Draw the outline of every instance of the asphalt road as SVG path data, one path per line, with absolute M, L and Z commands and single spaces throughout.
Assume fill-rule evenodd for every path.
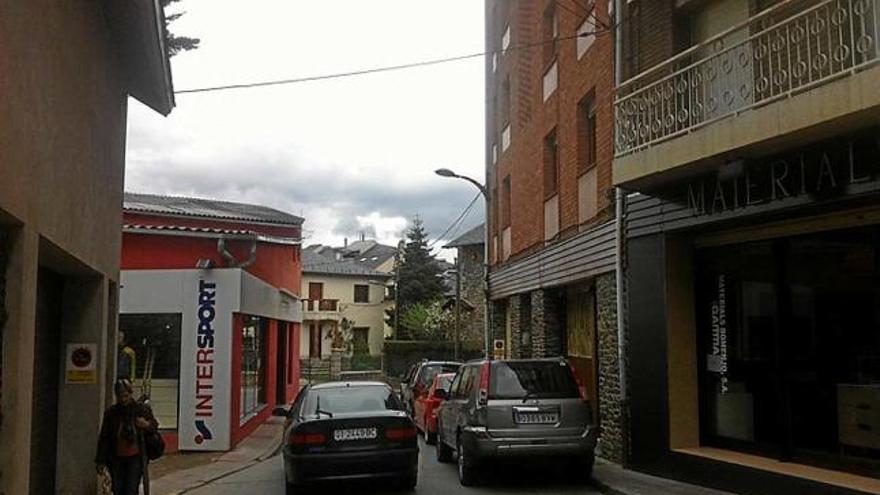
M 487 470 L 485 480 L 479 487 L 466 488 L 459 485 L 455 464 L 440 464 L 436 461 L 433 446 L 426 446 L 422 441 L 421 446 L 419 482 L 415 493 L 427 495 L 488 494 L 533 494 L 537 495 L 578 494 L 596 494 L 601 493 L 591 484 L 568 479 L 562 469 L 551 466 L 532 466 L 525 464 L 498 466 Z M 240 472 L 188 493 L 199 495 L 220 495 L 247 494 L 284 495 L 282 460 L 279 455 Z M 375 481 L 356 484 L 331 484 L 324 487 L 313 488 L 305 493 L 328 493 L 377 495 L 409 493 Z

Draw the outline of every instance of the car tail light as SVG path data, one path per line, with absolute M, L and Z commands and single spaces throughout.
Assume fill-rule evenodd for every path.
M 299 446 L 304 445 L 318 445 L 326 443 L 326 436 L 318 433 L 319 434 L 296 434 L 290 435 L 289 440 L 289 445 L 295 445 Z
M 415 427 L 409 426 L 410 427 L 398 428 L 390 428 L 385 430 L 385 435 L 386 439 L 396 441 L 414 438 L 418 435 Z
M 488 401 L 489 388 L 490 378 L 490 363 L 487 362 L 482 364 L 480 371 L 479 392 L 479 403 L 482 405 L 486 405 Z
M 572 363 L 569 362 L 568 364 L 570 371 L 576 382 L 577 388 L 581 399 L 587 402 L 587 399 L 584 386 L 577 374 L 575 368 Z

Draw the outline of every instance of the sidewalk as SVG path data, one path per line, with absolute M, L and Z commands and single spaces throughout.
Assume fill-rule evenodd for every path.
M 222 454 L 214 460 L 186 469 L 171 472 L 159 478 L 151 480 L 151 495 L 175 495 L 182 494 L 249 467 L 274 455 L 281 444 L 284 418 L 271 417 L 266 423 L 258 427 L 249 437 L 244 440 L 233 450 Z M 168 462 L 175 462 L 173 456 L 162 460 Z
M 624 469 L 619 466 L 597 458 L 593 473 L 593 480 L 603 493 L 614 495 L 732 495 L 730 493 L 688 484 Z

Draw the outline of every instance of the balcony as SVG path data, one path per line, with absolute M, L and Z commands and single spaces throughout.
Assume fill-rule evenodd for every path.
M 733 152 L 739 155 L 766 151 L 775 139 L 793 145 L 827 134 L 844 131 L 877 122 L 880 100 L 877 82 L 880 78 L 878 35 L 880 31 L 880 0 L 786 0 L 675 56 L 622 83 L 618 88 L 614 107 L 616 123 L 615 138 L 614 183 L 620 185 L 647 184 L 660 173 L 685 165 L 709 160 Z
M 303 319 L 317 321 L 337 321 L 341 318 L 341 314 L 339 300 L 332 299 L 303 300 Z

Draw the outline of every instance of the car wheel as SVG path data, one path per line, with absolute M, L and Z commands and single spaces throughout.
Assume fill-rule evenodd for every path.
M 478 473 L 473 454 L 462 443 L 460 437 L 458 443 L 457 441 L 458 469 L 459 481 L 462 486 L 476 486 Z
M 570 472 L 574 481 L 579 482 L 586 482 L 591 479 L 594 463 L 594 457 L 590 455 L 591 456 L 579 457 L 572 460 Z
M 452 459 L 453 450 L 447 445 L 440 434 L 437 439 L 435 448 L 436 456 L 436 460 L 440 463 L 450 463 Z
M 416 472 L 409 476 L 402 478 L 401 483 L 402 488 L 407 491 L 411 491 L 415 490 L 418 482 L 418 473 Z

